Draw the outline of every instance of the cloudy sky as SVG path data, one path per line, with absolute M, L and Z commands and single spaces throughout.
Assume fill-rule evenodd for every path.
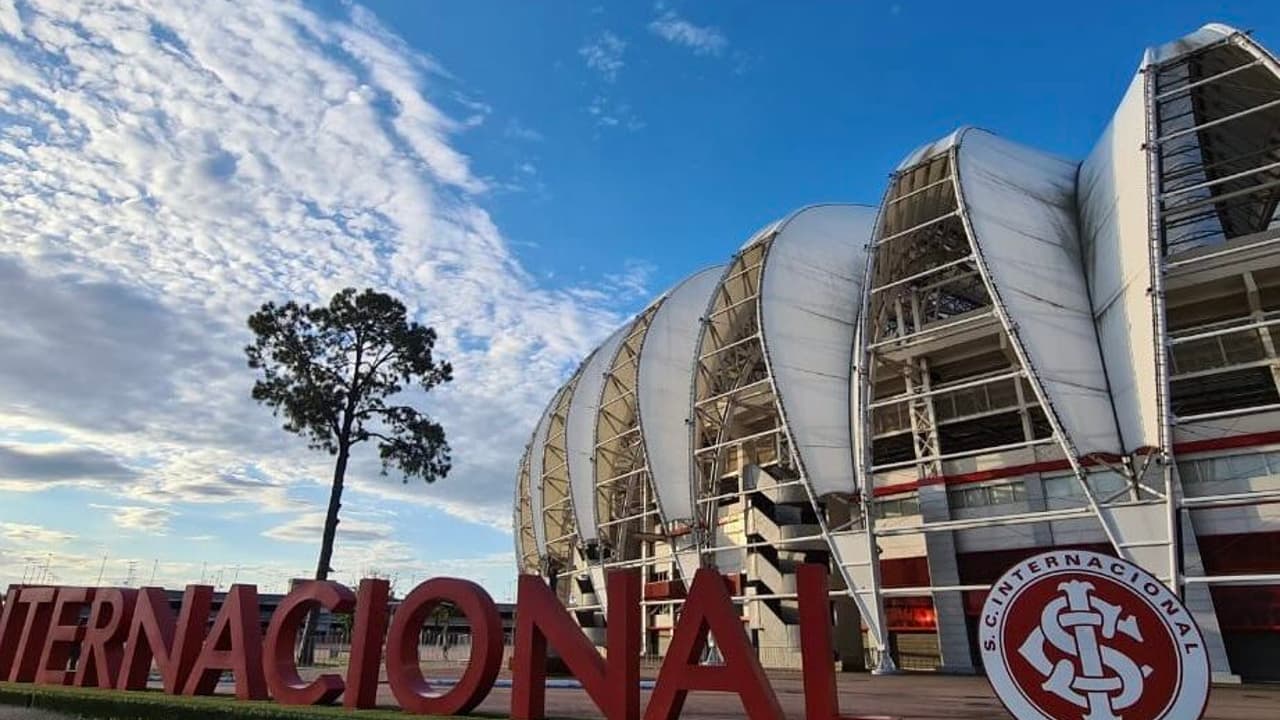
M 1020 2 L 979 17 L 950 3 L 874 2 L 805 7 L 695 3 L 300 3 L 271 0 L 0 2 L 0 581 L 259 584 L 269 591 L 313 570 L 330 458 L 310 452 L 248 398 L 254 375 L 244 366 L 245 317 L 266 300 L 322 301 L 343 286 L 374 287 L 397 295 L 440 332 L 440 351 L 455 367 L 455 383 L 432 394 L 426 409 L 444 423 L 454 450 L 454 473 L 432 487 L 379 476 L 371 453 L 360 454 L 350 473 L 335 567 L 341 581 L 377 573 L 394 579 L 400 592 L 433 573 L 474 577 L 505 598 L 513 575 L 510 498 L 515 464 L 543 402 L 592 345 L 659 291 L 701 267 L 724 260 L 753 229 L 797 206 L 821 200 L 877 201 L 887 172 L 913 146 L 969 122 L 1066 155 L 1082 156 L 1102 128 L 1145 47 L 1217 18 L 1255 29 L 1264 43 L 1280 46 L 1280 20 L 1268 3 L 1239 3 L 1213 18 L 1192 4 L 1100 4 L 1090 13 L 1068 6 L 1028 19 Z

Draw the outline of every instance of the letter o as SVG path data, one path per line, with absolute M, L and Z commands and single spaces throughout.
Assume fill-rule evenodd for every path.
M 386 645 L 386 666 L 388 683 L 396 700 L 403 710 L 410 713 L 434 715 L 455 715 L 469 713 L 488 695 L 500 671 L 503 653 L 503 637 L 500 614 L 489 594 L 476 583 L 456 578 L 434 578 L 417 586 L 404 600 L 393 615 Z M 435 693 L 421 672 L 418 641 L 421 630 L 433 609 L 444 600 L 450 602 L 460 610 L 470 624 L 472 653 L 464 672 L 452 689 L 442 694 Z
M 271 617 L 264 644 L 263 668 L 269 692 L 275 701 L 284 705 L 318 705 L 330 703 L 344 692 L 345 685 L 341 676 L 334 674 L 322 674 L 309 683 L 300 677 L 293 654 L 299 630 L 314 602 L 333 613 L 349 613 L 355 608 L 356 598 L 350 589 L 336 582 L 310 581 L 301 584 L 284 598 Z

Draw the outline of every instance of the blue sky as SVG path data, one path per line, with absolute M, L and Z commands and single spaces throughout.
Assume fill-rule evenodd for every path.
M 587 350 L 648 299 L 700 267 L 724 261 L 754 229 L 803 204 L 831 200 L 877 203 L 890 169 L 912 148 L 969 123 L 1066 156 L 1082 157 L 1100 133 L 1147 46 L 1178 37 L 1213 19 L 1252 29 L 1264 44 L 1280 47 L 1280 14 L 1273 3 L 829 3 L 720 3 L 326 2 L 76 3 L 0 2 L 0 227 L 0 546 L 0 581 L 123 582 L 257 581 L 272 591 L 313 569 L 329 459 L 309 452 L 248 399 L 244 319 L 262 301 L 292 297 L 316 303 L 344 285 L 374 286 L 397 294 L 441 333 L 440 351 L 455 365 L 457 381 L 424 405 L 444 423 L 456 451 L 454 474 L 431 488 L 380 477 L 371 452 L 352 467 L 335 565 L 340 580 L 376 573 L 394 578 L 400 591 L 432 573 L 474 577 L 504 598 L 511 589 L 510 495 L 517 459 L 543 403 Z

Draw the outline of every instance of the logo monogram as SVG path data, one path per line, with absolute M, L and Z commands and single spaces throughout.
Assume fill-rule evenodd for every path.
M 1058 584 L 1064 594 L 1048 604 L 1041 615 L 1040 624 L 1019 648 L 1019 653 L 1038 671 L 1047 678 L 1042 687 L 1076 706 L 1088 709 L 1085 720 L 1120 720 L 1115 711 L 1130 707 L 1142 696 L 1144 679 L 1154 671 L 1150 664 L 1140 666 L 1125 654 L 1102 642 L 1114 638 L 1118 631 L 1139 642 L 1143 640 L 1136 618 L 1131 614 L 1121 618 L 1122 608 L 1093 596 L 1094 585 L 1086 581 L 1072 580 Z M 1077 660 L 1061 659 L 1055 664 L 1045 654 L 1045 642 Z
M 979 620 L 979 641 L 986 673 L 998 697 L 1018 720 L 1193 720 L 1202 714 L 1208 693 L 1209 667 L 1203 640 L 1189 612 L 1169 588 L 1137 566 L 1120 559 L 1085 551 L 1062 550 L 1045 553 L 1013 565 L 991 588 Z

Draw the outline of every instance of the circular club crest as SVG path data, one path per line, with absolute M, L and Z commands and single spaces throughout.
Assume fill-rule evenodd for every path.
M 1021 561 L 1007 571 L 991 588 L 979 619 L 979 642 L 986 673 L 998 697 L 1017 720 L 1193 720 L 1202 716 L 1207 701 L 1210 671 L 1202 634 L 1188 611 L 1166 585 L 1128 561 L 1087 551 L 1055 550 Z

